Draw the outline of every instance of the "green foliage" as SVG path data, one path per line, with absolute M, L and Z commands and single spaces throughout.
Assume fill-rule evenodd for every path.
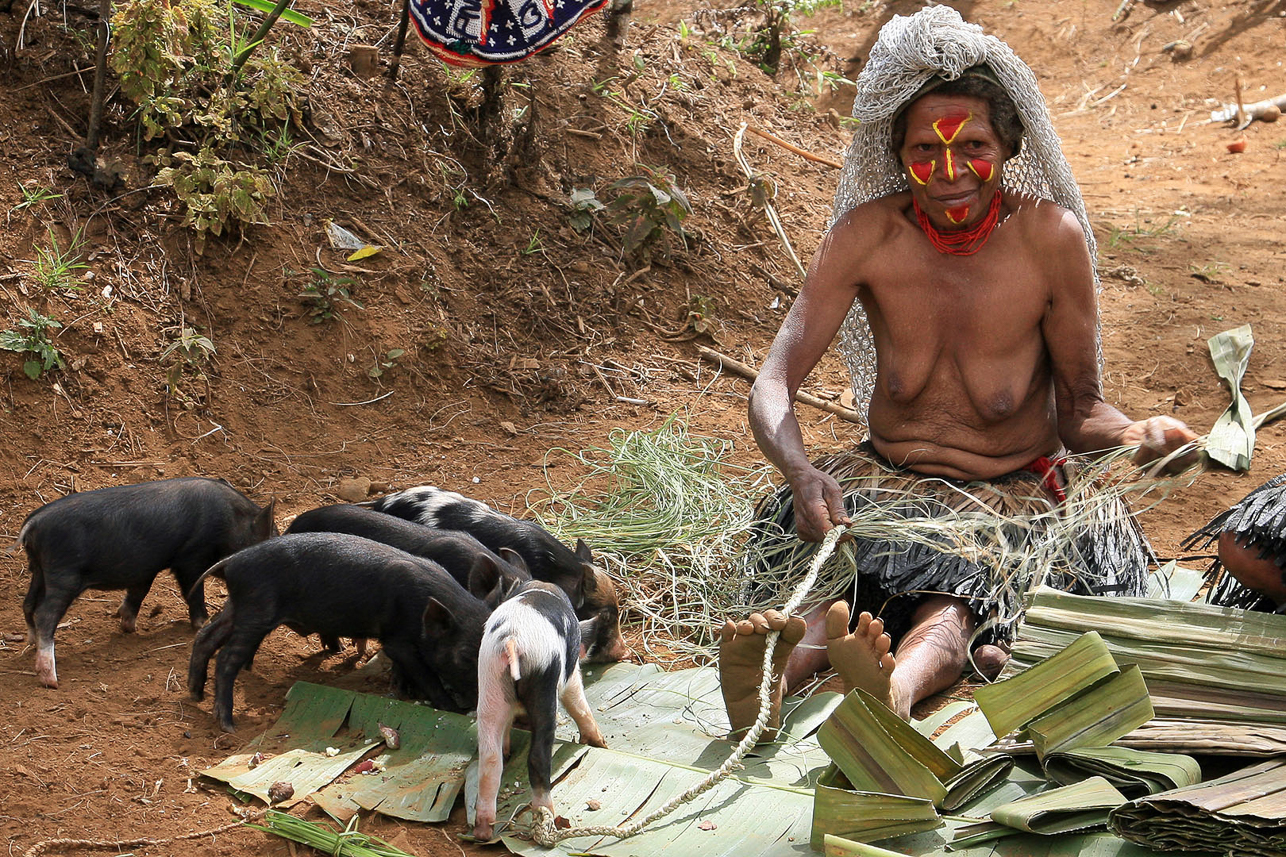
M 66 290 L 79 291 L 83 288 L 75 279 L 74 271 L 86 269 L 87 265 L 79 259 L 83 244 L 82 231 L 78 229 L 73 235 L 70 246 L 66 248 L 60 247 L 57 236 L 52 230 L 48 230 L 49 248 L 37 247 L 33 273 L 35 281 L 46 291 Z
M 364 308 L 362 304 L 352 297 L 351 290 L 360 282 L 355 278 L 335 275 L 321 267 L 315 267 L 310 270 L 314 277 L 313 281 L 306 285 L 299 296 L 308 308 L 307 312 L 311 324 L 320 324 L 332 320 L 336 314 L 336 302 L 343 302 L 360 309 Z
M 204 366 L 216 352 L 213 342 L 192 328 L 181 326 L 177 336 L 161 353 L 161 359 L 166 360 L 177 357 L 167 374 L 167 390 L 170 396 L 184 398 L 181 388 L 185 373 L 193 374 L 197 380 L 205 380 Z
M 1175 233 L 1182 219 L 1182 215 L 1178 213 L 1170 214 L 1164 223 L 1156 223 L 1150 218 L 1143 217 L 1137 208 L 1135 213 L 1135 223 L 1131 226 L 1119 227 L 1114 224 L 1109 224 L 1108 247 L 1117 248 L 1124 244 L 1132 244 L 1140 239 L 1154 238 Z M 1136 249 L 1145 249 L 1140 247 Z
M 588 230 L 594 222 L 594 215 L 607 207 L 598 199 L 593 189 L 585 188 L 573 188 L 568 200 L 572 210 L 570 221 L 574 229 L 582 232 Z
M 159 166 L 158 183 L 171 186 L 184 206 L 184 223 L 196 230 L 198 253 L 209 233 L 217 236 L 244 225 L 266 222 L 265 201 L 276 193 L 276 185 L 265 168 L 281 165 L 294 146 L 288 129 L 300 119 L 300 99 L 306 79 L 273 48 L 257 44 L 248 35 L 247 22 L 232 4 L 222 6 L 211 0 L 127 0 L 114 14 L 111 64 L 119 76 L 122 92 L 137 104 L 136 116 L 143 139 L 166 141 L 150 158 Z M 238 66 L 239 58 L 255 47 L 259 48 Z
M 266 201 L 277 193 L 271 174 L 259 168 L 222 159 L 210 148 L 203 148 L 195 154 L 180 151 L 166 157 L 156 178 L 158 183 L 171 186 L 185 208 L 184 225 L 192 226 L 197 232 L 197 252 L 202 250 L 207 233 L 219 236 L 232 224 L 266 223 Z
M 198 333 L 195 329 L 183 326 L 175 340 L 162 351 L 161 359 L 166 359 L 178 355 L 180 362 L 193 366 L 199 366 L 207 362 L 216 352 L 215 346 L 210 339 Z
M 405 354 L 405 350 L 400 348 L 394 348 L 389 350 L 383 355 L 377 355 L 375 364 L 367 372 L 368 376 L 377 381 L 384 375 L 386 371 L 390 370 L 396 366 L 396 361 Z
M 677 186 L 675 177 L 661 169 L 639 165 L 643 174 L 620 179 L 608 187 L 614 196 L 607 205 L 609 224 L 626 227 L 621 240 L 626 255 L 649 251 L 654 244 L 661 243 L 668 252 L 668 235 L 676 234 L 685 249 L 687 245 L 683 222 L 693 211 L 686 196 Z
M 10 212 L 16 212 L 37 205 L 46 201 L 62 198 L 62 194 L 56 193 L 51 189 L 34 184 L 26 185 L 19 183 L 18 188 L 23 197 L 22 201 L 11 208 Z
M 1199 266 L 1195 264 L 1189 264 L 1189 270 L 1190 276 L 1208 284 L 1217 285 L 1222 283 L 1222 272 L 1228 269 L 1227 263 L 1217 262 Z
M 26 360 L 23 366 L 24 372 L 30 379 L 35 380 L 41 377 L 43 373 L 52 369 L 65 369 L 65 363 L 60 353 L 49 337 L 49 331 L 62 328 L 61 323 L 28 307 L 28 317 L 17 320 L 18 328 L 0 332 L 0 349 L 33 355 L 33 359 Z
M 532 255 L 536 253 L 544 253 L 543 243 L 540 237 L 540 229 L 537 228 L 530 239 L 526 248 L 520 252 L 524 255 Z

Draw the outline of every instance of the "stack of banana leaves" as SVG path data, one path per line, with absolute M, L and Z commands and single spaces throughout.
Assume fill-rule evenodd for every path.
M 817 735 L 834 763 L 819 782 L 814 807 L 813 846 L 835 857 L 892 855 L 1093 855 L 1125 857 L 1172 853 L 1262 857 L 1286 855 L 1286 758 L 1254 760 L 1286 754 L 1286 617 L 1166 600 L 1084 598 L 1042 588 L 1029 596 L 1026 617 L 1017 632 L 1012 661 L 1000 682 L 977 690 L 974 705 L 959 702 L 916 728 L 935 739 L 929 743 L 860 691 L 848 696 Z

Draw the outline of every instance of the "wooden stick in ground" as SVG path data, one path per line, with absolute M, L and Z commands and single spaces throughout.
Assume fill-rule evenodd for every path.
M 857 412 L 834 402 L 828 401 L 799 390 L 794 396 L 797 401 L 836 415 L 848 421 L 860 424 L 865 423 Z M 707 359 L 717 363 L 726 370 L 753 381 L 759 376 L 757 370 L 743 363 L 704 346 L 697 346 L 698 352 Z
M 1235 78 L 1236 117 L 1239 127 L 1245 127 L 1245 111 L 1242 102 L 1242 88 L 1240 76 L 1238 74 Z
M 829 166 L 835 169 L 842 169 L 842 164 L 833 160 L 806 151 L 770 133 L 757 129 L 752 126 L 747 126 L 747 130 L 760 137 L 768 140 L 791 152 L 811 161 Z

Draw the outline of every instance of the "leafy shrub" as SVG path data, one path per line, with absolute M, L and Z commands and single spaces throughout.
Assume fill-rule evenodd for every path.
M 28 307 L 28 317 L 17 321 L 18 329 L 11 329 L 0 332 L 0 349 L 33 355 L 34 359 L 25 360 L 23 367 L 24 372 L 30 379 L 35 380 L 41 377 L 43 373 L 52 369 L 65 369 L 65 363 L 60 353 L 49 337 L 49 331 L 62 328 L 61 323 Z
M 300 96 L 306 79 L 283 59 L 277 49 L 258 45 L 245 35 L 246 22 L 231 3 L 223 7 L 210 0 L 128 0 L 113 15 L 112 65 L 120 79 L 122 92 L 138 105 L 137 117 L 143 139 L 167 141 L 150 158 L 159 165 L 158 182 L 171 186 L 184 206 L 184 223 L 198 232 L 197 251 L 201 252 L 206 234 L 220 235 L 232 228 L 266 222 L 264 204 L 277 190 L 264 166 L 281 162 L 280 153 L 266 151 L 271 140 L 289 139 L 287 128 L 300 120 Z M 240 0 L 260 8 L 261 0 Z M 308 21 L 297 14 L 291 20 Z
M 621 240 L 625 254 L 646 253 L 658 242 L 668 253 L 670 233 L 676 235 L 686 250 L 687 245 L 683 222 L 693 211 L 685 194 L 677 187 L 675 177 L 661 169 L 639 165 L 643 173 L 616 181 L 607 189 L 615 195 L 606 206 L 609 224 L 626 227 Z
M 258 168 L 221 159 L 209 148 L 203 148 L 195 154 L 180 151 L 165 157 L 166 166 L 157 173 L 157 183 L 171 186 L 185 208 L 184 225 L 191 226 L 197 231 L 197 251 L 201 251 L 207 233 L 219 236 L 232 224 L 261 224 L 267 221 L 265 206 L 267 200 L 276 194 L 276 187 L 269 173 Z

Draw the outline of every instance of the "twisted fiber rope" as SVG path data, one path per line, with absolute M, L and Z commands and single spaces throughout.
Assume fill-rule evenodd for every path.
M 209 830 L 193 832 L 163 839 L 139 838 L 134 839 L 100 840 L 62 838 L 42 840 L 24 852 L 24 857 L 38 857 L 51 849 L 70 849 L 77 848 L 101 850 L 159 846 L 181 841 L 190 840 L 216 835 L 248 824 L 259 819 L 267 812 L 267 807 L 245 815 L 237 821 Z
M 535 842 L 548 848 L 565 839 L 584 836 L 607 836 L 623 839 L 637 834 L 647 826 L 712 788 L 741 766 L 741 761 L 755 745 L 766 727 L 771 712 L 772 658 L 780 631 L 770 630 L 766 638 L 763 666 L 763 676 L 759 689 L 760 708 L 755 722 L 726 761 L 702 781 L 645 817 L 620 827 L 596 826 L 556 830 L 554 814 L 547 808 L 539 808 L 530 833 Z M 796 611 L 812 587 L 822 566 L 833 552 L 839 539 L 848 529 L 844 526 L 837 526 L 828 531 L 815 556 L 804 579 L 781 611 L 788 618 Z

